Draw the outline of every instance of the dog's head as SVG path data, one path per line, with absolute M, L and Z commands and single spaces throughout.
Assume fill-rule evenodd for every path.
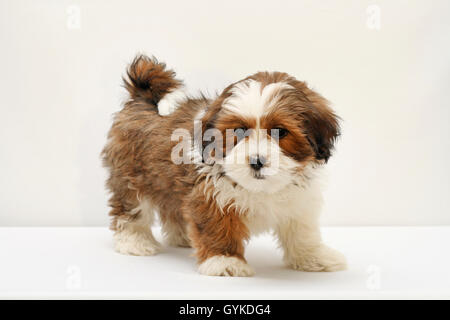
M 306 84 L 297 80 L 285 73 L 273 72 L 275 73 L 260 72 L 227 87 L 205 112 L 202 119 L 203 133 L 203 157 L 205 162 L 221 166 L 224 174 L 249 191 L 262 191 L 273 193 L 296 181 L 308 164 L 328 162 L 335 140 L 339 134 L 338 118 L 328 106 L 328 102 L 320 95 L 308 88 Z

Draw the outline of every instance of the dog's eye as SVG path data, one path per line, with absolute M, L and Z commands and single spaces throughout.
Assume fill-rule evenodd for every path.
M 235 136 L 240 140 L 244 138 L 246 134 L 246 131 L 249 130 L 245 127 L 237 127 L 239 128 L 235 128 L 234 131 Z
M 283 138 L 289 134 L 289 131 L 287 129 L 283 128 L 273 128 L 272 131 L 272 135 L 274 135 L 278 137 L 279 139 Z
M 245 127 L 239 127 L 234 129 L 234 133 L 237 138 L 237 142 L 238 141 L 242 140 L 245 136 L 246 135 L 246 131 L 249 130 Z
M 245 127 L 237 127 L 239 128 L 235 128 L 234 131 L 234 132 L 238 134 L 241 133 L 245 133 L 245 131 L 249 130 Z

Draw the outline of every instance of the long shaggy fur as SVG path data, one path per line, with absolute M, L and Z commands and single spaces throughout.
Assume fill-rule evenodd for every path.
M 174 71 L 166 69 L 166 64 L 158 62 L 156 58 L 150 58 L 143 55 L 138 55 L 130 65 L 127 71 L 128 79 L 124 78 L 124 84 L 132 99 L 136 99 L 141 98 L 156 106 L 161 99 L 168 93 L 174 90 L 182 85 L 182 82 L 175 78 L 176 75 Z
M 306 84 L 285 73 L 277 72 L 260 72 L 230 85 L 217 97 L 210 99 L 202 97 L 196 99 L 183 96 L 177 91 L 183 83 L 175 77 L 175 73 L 154 58 L 138 55 L 128 68 L 125 85 L 130 95 L 122 110 L 116 114 L 108 136 L 108 141 L 102 153 L 103 163 L 110 173 L 106 185 L 111 193 L 110 204 L 111 228 L 114 232 L 115 248 L 120 253 L 138 255 L 153 255 L 160 251 L 161 245 L 155 240 L 150 229 L 155 213 L 159 214 L 165 239 L 170 245 L 195 248 L 200 273 L 207 275 L 238 276 L 250 276 L 254 273 L 244 257 L 245 244 L 252 235 L 266 231 L 273 231 L 284 251 L 284 261 L 290 268 L 306 271 L 333 271 L 345 268 L 345 259 L 341 254 L 325 246 L 321 240 L 318 221 L 322 200 L 319 179 L 321 169 L 329 158 L 339 131 L 338 118 L 322 96 L 308 88 Z M 210 153 L 205 152 L 209 146 L 203 134 L 209 129 L 218 134 L 213 141 L 219 142 L 230 133 L 243 129 L 246 134 L 239 138 L 236 134 L 232 135 L 232 145 L 224 145 Z M 175 162 L 174 157 L 182 141 L 173 134 L 180 131 L 188 133 L 187 147 L 189 156 L 194 162 Z M 176 110 L 167 116 L 159 115 L 157 108 L 164 105 Z M 272 136 L 273 130 L 284 129 L 283 137 Z M 256 156 L 259 162 L 257 167 L 252 161 Z M 243 163 L 234 161 L 242 155 Z M 271 153 L 262 147 L 270 146 Z

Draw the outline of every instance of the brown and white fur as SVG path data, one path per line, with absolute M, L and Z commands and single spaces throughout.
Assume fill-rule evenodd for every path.
M 284 252 L 284 261 L 291 268 L 304 271 L 334 271 L 346 268 L 345 258 L 338 252 L 324 245 L 321 240 L 318 221 L 322 201 L 320 182 L 320 170 L 330 157 L 334 142 L 339 133 L 338 118 L 329 107 L 325 99 L 306 85 L 285 73 L 275 72 L 260 72 L 230 85 L 219 95 L 212 99 L 204 97 L 192 98 L 183 94 L 183 84 L 164 64 L 145 56 L 138 56 L 129 67 L 124 83 L 131 96 L 121 111 L 116 114 L 102 155 L 104 164 L 110 174 L 107 185 L 112 194 L 110 201 L 112 221 L 111 228 L 114 232 L 115 248 L 119 253 L 135 255 L 152 255 L 161 250 L 161 245 L 154 238 L 150 227 L 154 221 L 155 212 L 159 213 L 165 238 L 170 245 L 195 248 L 200 273 L 215 276 L 250 276 L 255 273 L 244 258 L 244 245 L 251 235 L 273 230 Z M 189 141 L 190 161 L 174 162 L 174 152 L 181 143 L 172 134 L 177 130 L 182 130 L 194 138 Z M 222 147 L 208 150 L 208 140 L 202 135 L 210 129 L 223 134 L 213 141 Z M 233 135 L 231 146 L 224 142 L 230 131 L 241 128 L 249 133 L 245 136 Z M 158 107 L 174 109 L 172 113 L 165 115 L 158 114 Z

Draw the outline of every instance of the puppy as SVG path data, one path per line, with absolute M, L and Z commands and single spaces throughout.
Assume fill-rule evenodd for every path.
M 293 269 L 305 271 L 334 271 L 346 268 L 345 257 L 322 243 L 318 221 L 322 200 L 319 179 L 321 168 L 328 160 L 339 132 L 338 118 L 323 97 L 290 75 L 279 72 L 260 72 L 227 86 L 220 95 L 211 99 L 203 96 L 196 98 L 184 96 L 182 82 L 175 77 L 175 73 L 153 58 L 138 55 L 129 67 L 124 82 L 130 96 L 122 110 L 115 115 L 102 156 L 104 165 L 110 171 L 106 186 L 112 193 L 109 203 L 116 250 L 120 253 L 134 255 L 155 255 L 161 248 L 150 228 L 158 211 L 165 240 L 172 246 L 194 247 L 201 274 L 215 276 L 250 276 L 255 273 L 244 257 L 244 246 L 250 236 L 271 230 L 277 238 L 284 253 L 284 263 Z M 163 116 L 158 113 L 158 107 L 175 109 L 172 113 Z

